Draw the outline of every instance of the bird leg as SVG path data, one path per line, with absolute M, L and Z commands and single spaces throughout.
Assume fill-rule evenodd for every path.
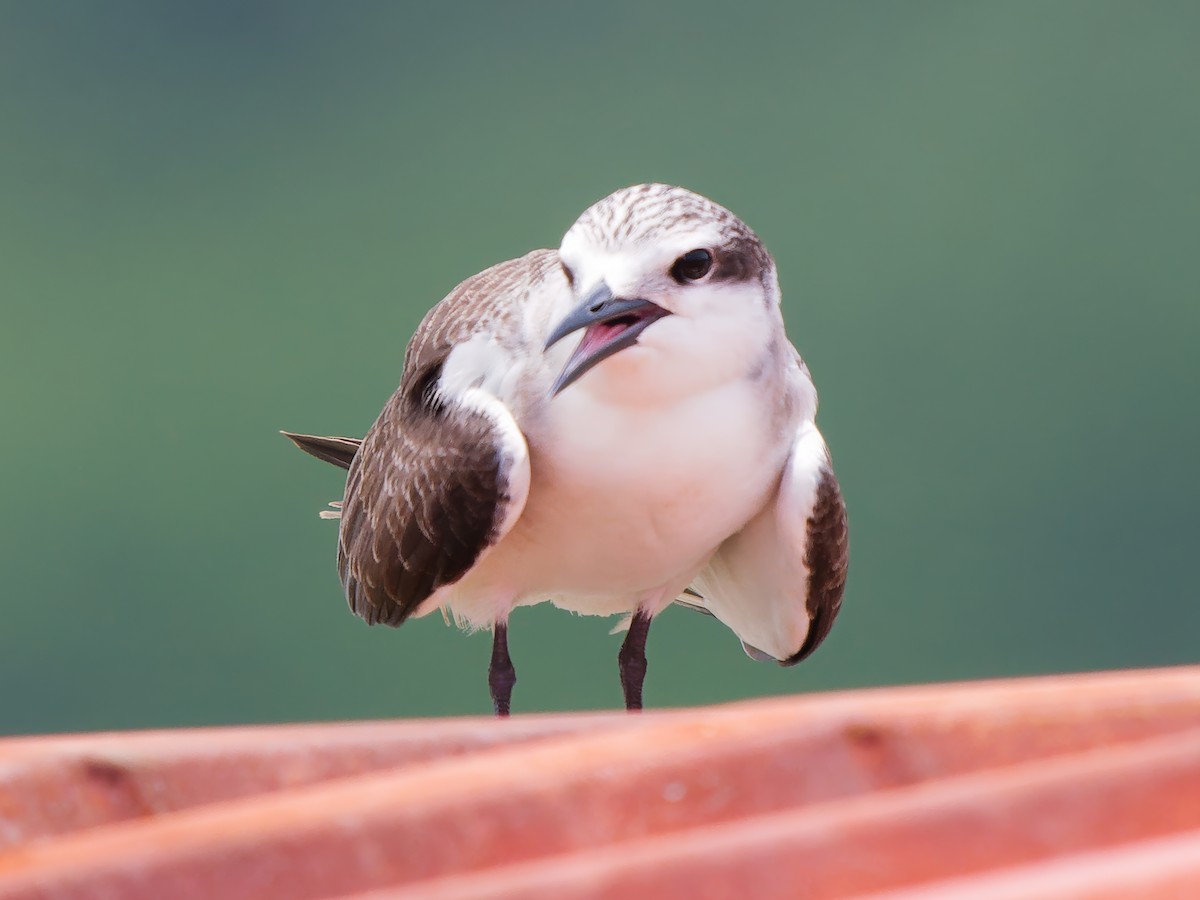
M 509 715 L 512 690 L 516 680 L 516 672 L 508 652 L 507 639 L 507 622 L 495 622 L 494 629 L 493 646 L 488 678 L 495 714 L 501 718 Z
M 620 678 L 624 694 L 626 710 L 642 710 L 642 697 L 643 683 L 647 669 L 645 646 L 652 617 L 641 608 L 634 613 L 626 636 L 618 655 Z

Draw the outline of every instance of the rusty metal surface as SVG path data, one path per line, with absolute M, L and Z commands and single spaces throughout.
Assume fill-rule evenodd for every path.
M 567 732 L 574 733 L 621 723 L 614 714 L 585 716 L 528 716 L 498 730 L 489 719 L 401 722 L 375 722 L 78 735 L 0 740 L 0 850 L 46 837 L 123 820 L 159 815 L 193 807 L 367 772 L 398 767 Z
M 629 716 L 600 715 L 293 726 L 0 740 L 0 898 L 142 897 L 311 898 L 340 896 L 485 897 L 841 897 L 899 889 L 1001 891 L 1086 878 L 1102 862 L 1136 879 L 1159 860 L 1163 892 L 1177 883 L 1200 893 L 1199 866 L 1187 867 L 1186 846 L 1200 827 L 1200 667 L 862 691 Z
M 1200 830 L 1176 835 L 1056 858 L 1051 860 L 913 888 L 861 896 L 859 900 L 1055 900 L 1130 900 L 1134 898 L 1153 898 L 1157 900 L 1194 900 L 1200 893 Z

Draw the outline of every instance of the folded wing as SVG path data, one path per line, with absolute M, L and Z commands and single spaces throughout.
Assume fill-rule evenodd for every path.
M 813 422 L 805 421 L 797 431 L 776 497 L 745 528 L 724 542 L 694 583 L 695 591 L 703 597 L 703 606 L 738 635 L 749 654 L 756 659 L 772 658 L 784 665 L 794 665 L 810 655 L 827 635 L 840 608 L 848 567 L 848 528 L 845 508 L 824 440 Z
M 463 282 L 427 314 L 408 345 L 401 384 L 355 452 L 348 473 L 339 533 L 338 568 L 352 610 L 370 623 L 402 624 L 440 589 L 458 581 L 514 524 L 525 506 L 530 480 L 528 445 L 511 411 L 497 395 L 496 385 L 504 383 L 513 349 L 524 339 L 520 328 L 524 305 L 531 291 L 566 285 L 555 251 L 535 251 L 519 259 L 501 263 Z
M 371 624 L 400 625 L 440 588 L 458 581 L 511 527 L 525 505 L 529 482 L 528 447 L 507 410 L 497 401 L 475 407 L 459 402 L 430 402 L 427 408 L 413 410 L 411 399 L 398 390 L 368 433 L 350 465 L 339 531 L 338 568 L 351 610 Z

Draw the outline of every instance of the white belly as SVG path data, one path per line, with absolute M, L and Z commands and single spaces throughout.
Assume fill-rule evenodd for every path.
M 532 482 L 525 508 L 514 528 L 443 599 L 457 616 L 481 624 L 513 606 L 550 600 L 563 607 L 585 613 L 608 614 L 632 609 L 657 592 L 672 593 L 662 601 L 669 602 L 704 564 L 722 541 L 741 528 L 774 493 L 788 445 L 769 413 L 754 381 L 738 381 L 665 407 L 614 406 L 586 392 L 566 392 L 550 402 L 546 417 L 528 430 Z

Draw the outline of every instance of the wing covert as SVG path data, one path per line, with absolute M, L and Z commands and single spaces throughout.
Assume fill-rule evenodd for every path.
M 478 407 L 456 402 L 436 402 L 427 397 L 406 397 L 402 387 L 389 402 L 367 435 L 350 466 L 339 531 L 338 568 L 351 610 L 371 624 L 400 625 L 440 588 L 458 581 L 510 527 L 524 506 L 529 484 L 528 448 L 515 422 L 499 400 Z
M 468 378 L 453 364 L 456 351 L 479 340 L 495 351 L 475 360 L 486 367 L 522 346 L 521 316 L 528 295 L 551 279 L 564 280 L 555 251 L 540 250 L 490 268 L 462 282 L 426 315 L 407 346 L 401 383 L 362 442 L 350 463 L 339 528 L 338 569 L 351 609 L 369 623 L 401 624 L 441 588 L 456 583 L 511 528 L 523 510 L 529 487 L 528 445 L 510 409 L 481 385 L 488 380 L 488 371 L 473 371 Z M 442 376 L 457 371 L 449 391 Z

